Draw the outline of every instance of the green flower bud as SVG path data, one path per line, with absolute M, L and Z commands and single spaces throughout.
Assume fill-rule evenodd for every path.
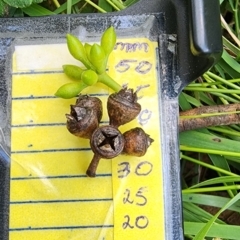
M 69 99 L 77 96 L 83 89 L 87 87 L 83 82 L 71 82 L 73 83 L 69 83 L 65 84 L 59 88 L 55 94 L 55 96 L 60 97 L 65 99 Z
M 90 62 L 90 54 L 91 48 L 92 46 L 90 44 L 86 43 L 85 42 L 84 46 L 87 57 Z
M 83 82 L 85 82 L 83 83 L 89 86 L 93 85 L 98 81 L 98 77 L 97 73 L 92 70 L 87 70 L 83 72 L 81 77 Z
M 63 70 L 66 75 L 71 78 L 75 80 L 81 80 L 81 76 L 84 70 L 84 69 L 81 68 L 77 66 L 73 65 L 63 65 L 62 68 L 63 66 Z
M 104 50 L 106 55 L 108 56 L 113 50 L 116 43 L 116 33 L 113 27 L 112 26 L 108 28 L 103 34 L 101 40 L 101 46 Z
M 87 58 L 87 56 L 83 45 L 81 41 L 76 37 L 70 34 L 67 34 L 67 44 L 69 51 L 74 58 L 82 62 L 87 68 L 91 68 L 92 67 L 91 64 Z
M 105 53 L 103 49 L 100 45 L 96 44 L 95 44 L 91 47 L 90 56 L 91 62 L 96 69 L 97 71 L 97 73 L 101 74 L 106 71 L 105 65 L 106 67 L 106 57 Z

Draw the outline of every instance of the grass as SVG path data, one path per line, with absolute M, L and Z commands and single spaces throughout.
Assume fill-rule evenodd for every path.
M 193 131 L 185 132 L 180 133 L 180 142 L 182 174 L 182 183 L 183 209 L 185 232 L 186 239 L 212 239 L 212 237 L 218 237 L 222 239 L 239 239 L 240 227 L 236 226 L 230 225 L 228 219 L 223 217 L 221 213 L 227 209 L 232 214 L 240 216 L 239 200 L 240 196 L 239 190 L 240 188 L 240 170 L 239 125 L 231 125 L 229 126 L 216 126 Z M 239 59 L 240 55 L 239 34 L 239 1 L 228 0 L 220 1 L 221 5 L 221 19 L 223 30 L 223 37 L 224 51 L 221 60 L 208 72 L 185 88 L 179 99 L 179 105 L 181 110 L 187 110 L 195 107 L 225 104 L 239 103 L 240 97 L 239 93 L 240 87 L 240 68 Z M 222 139 L 221 143 L 212 141 L 214 137 Z M 239 218 L 237 219 L 230 224 L 239 225 Z M 208 209 L 207 214 L 205 209 Z
M 217 236 L 221 239 L 240 239 L 240 227 L 234 225 L 240 225 L 239 220 L 229 224 L 229 220 L 220 214 L 227 209 L 232 214 L 240 215 L 239 201 L 240 197 L 240 125 L 232 125 L 228 126 L 217 126 L 180 133 L 180 141 L 182 181 L 182 194 L 185 238 L 194 240 L 211 239 Z M 179 97 L 179 106 L 180 110 L 187 110 L 201 106 L 211 106 L 221 104 L 226 104 L 239 103 L 240 99 L 240 27 L 239 0 L 220 0 L 221 14 L 221 19 L 223 30 L 223 37 L 224 51 L 221 60 L 210 70 L 190 84 L 186 87 Z M 27 7 L 23 8 L 18 8 L 0 2 L 0 15 L 9 17 L 30 16 L 43 16 L 59 14 L 76 14 L 94 12 L 100 12 L 102 13 L 121 10 L 128 7 L 138 1 L 136 0 L 101 0 L 97 1 L 85 0 L 74 0 L 60 1 L 55 0 L 39 3 L 34 3 Z M 221 143 L 212 141 L 215 137 L 221 139 Z

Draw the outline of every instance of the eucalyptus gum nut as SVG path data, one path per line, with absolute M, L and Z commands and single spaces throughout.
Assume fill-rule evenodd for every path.
M 108 28 L 103 34 L 101 40 L 101 46 L 104 50 L 106 55 L 109 55 L 113 50 L 115 46 L 117 37 L 116 34 L 115 30 L 112 26 Z
M 96 113 L 98 121 L 100 122 L 102 118 L 103 107 L 102 106 L 102 102 L 99 98 L 95 97 L 93 97 L 86 95 L 79 95 L 79 96 L 76 102 L 76 105 L 79 107 L 94 109 L 94 110 Z
M 122 153 L 128 155 L 135 156 L 139 157 L 144 156 L 147 151 L 148 147 L 151 145 L 154 140 L 150 138 L 150 136 L 144 132 L 145 131 L 141 128 L 137 127 L 128 131 L 123 134 L 124 140 L 124 148 Z
M 83 108 L 75 105 L 71 105 L 71 112 L 70 114 L 66 114 L 67 122 L 67 128 L 69 132 L 78 137 L 90 139 L 92 134 L 98 126 L 99 124 L 97 117 L 95 113 L 94 109 L 87 108 Z
M 90 86 L 95 84 L 95 82 L 96 84 L 98 80 L 98 76 L 97 73 L 92 70 L 87 70 L 83 71 L 83 72 L 81 76 L 82 81 L 87 85 Z
M 104 50 L 100 45 L 96 44 L 94 44 L 91 48 L 90 54 L 90 58 L 91 62 L 96 69 L 96 71 L 100 74 L 101 74 L 106 71 L 105 67 L 106 57 Z
M 55 96 L 60 97 L 65 99 L 69 99 L 75 97 L 80 93 L 83 88 L 84 88 L 82 83 L 76 82 L 72 82 L 74 83 L 69 83 L 65 84 L 59 88 L 55 94 Z
M 84 69 L 81 68 L 77 66 L 73 65 L 63 65 L 62 68 L 63 66 L 63 70 L 66 75 L 71 78 L 75 80 L 81 80 L 81 76 L 84 70 Z
M 119 92 L 111 94 L 108 98 L 107 105 L 107 109 L 110 120 L 110 125 L 117 127 L 118 127 L 127 123 L 131 121 L 137 117 L 141 110 L 141 106 L 137 101 L 137 96 L 136 91 L 134 94 L 133 89 L 122 88 Z

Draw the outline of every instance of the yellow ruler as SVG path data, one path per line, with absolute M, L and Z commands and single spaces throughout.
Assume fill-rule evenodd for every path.
M 140 158 L 136 157 L 120 156 L 112 160 L 101 160 L 97 172 L 96 178 L 87 178 L 85 173 L 93 155 L 90 148 L 88 140 L 84 140 L 71 135 L 65 127 L 65 114 L 70 112 L 69 104 L 74 104 L 75 99 L 67 100 L 54 97 L 56 89 L 70 80 L 62 72 L 61 65 L 66 64 L 78 64 L 70 55 L 65 44 L 48 44 L 16 46 L 13 58 L 12 95 L 11 161 L 10 198 L 10 215 L 9 232 L 10 240 L 37 240 L 42 239 L 61 240 L 119 240 L 164 239 L 164 219 L 163 188 L 158 95 L 157 63 L 156 59 L 157 43 L 144 39 L 132 39 L 119 39 L 116 48 L 110 56 L 108 70 L 109 74 L 121 84 L 128 84 L 129 88 L 140 89 L 139 94 L 142 111 L 136 120 L 120 128 L 122 132 L 135 127 L 142 127 L 154 140 L 146 155 Z M 108 119 L 106 108 L 106 101 L 111 90 L 100 84 L 89 88 L 84 92 L 99 97 L 103 102 L 104 112 L 102 121 L 106 123 Z

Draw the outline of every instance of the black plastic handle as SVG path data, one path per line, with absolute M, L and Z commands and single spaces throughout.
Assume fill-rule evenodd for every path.
M 163 12 L 165 17 L 166 34 L 177 34 L 178 56 L 178 75 L 182 82 L 182 84 L 179 90 L 204 73 L 220 59 L 222 52 L 222 39 L 220 19 L 220 7 L 219 0 L 142 0 L 125 11 L 126 14 L 142 14 Z
M 201 75 L 214 65 L 220 58 L 222 53 L 222 39 L 220 19 L 220 7 L 219 0 L 171 0 L 175 8 L 177 19 L 178 53 L 178 73 L 183 83 L 181 87 L 182 88 Z
M 214 54 L 219 52 L 222 49 L 221 30 L 219 26 L 220 13 L 219 10 L 219 0 L 190 0 L 190 38 L 191 42 L 190 48 L 193 54 L 197 56 L 207 56 L 211 55 L 214 56 Z

